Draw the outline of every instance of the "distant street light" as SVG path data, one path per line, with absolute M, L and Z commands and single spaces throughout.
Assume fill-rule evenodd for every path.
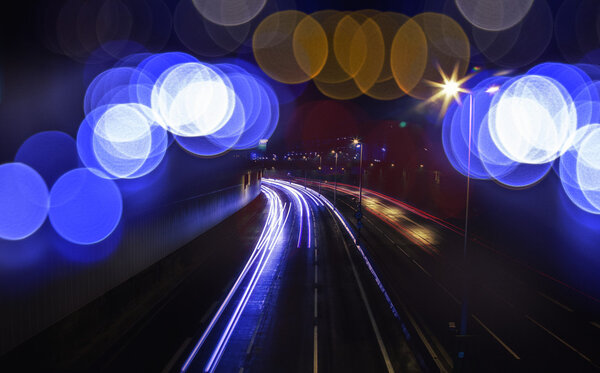
M 319 183 L 319 194 L 321 194 L 321 186 L 323 177 L 322 166 L 322 154 L 319 154 L 319 167 L 318 169 L 320 174 Z
M 333 150 L 332 149 L 332 154 L 335 154 L 335 161 L 334 180 L 334 206 L 336 206 L 337 187 L 337 176 L 338 158 L 338 153 Z
M 362 220 L 362 192 L 363 164 L 362 166 L 363 160 L 363 152 L 364 144 L 360 143 L 359 139 L 355 138 L 353 141 L 357 148 L 360 148 L 359 171 L 359 198 L 357 211 L 355 215 L 357 222 L 357 234 L 356 236 L 357 242 L 360 238 L 360 232 L 362 225 L 361 218 Z
M 305 190 L 307 187 L 307 171 L 308 167 L 307 162 L 307 157 L 305 156 L 303 156 L 304 162 L 305 160 L 304 169 L 304 184 Z
M 354 139 L 353 142 L 356 146 L 358 148 L 360 148 L 359 169 L 359 208 L 361 207 L 362 201 L 362 170 L 363 150 L 364 144 L 360 143 L 358 139 Z

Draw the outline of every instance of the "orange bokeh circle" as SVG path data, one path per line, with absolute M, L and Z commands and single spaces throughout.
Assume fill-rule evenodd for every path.
M 318 75 L 327 60 L 328 46 L 326 34 L 320 24 L 309 15 L 295 10 L 288 10 L 275 13 L 264 19 L 255 30 L 253 37 L 253 50 L 256 61 L 263 71 L 273 79 L 286 84 L 296 84 L 308 81 Z
M 455 71 L 458 79 L 464 76 L 467 70 L 470 58 L 470 45 L 467 36 L 461 26 L 451 18 L 443 14 L 427 12 L 419 14 L 406 22 L 398 31 L 392 43 L 391 54 L 391 66 L 394 77 L 398 85 L 410 96 L 420 99 L 426 99 L 434 95 L 439 88 L 435 87 L 432 82 L 442 83 L 442 73 L 449 77 Z

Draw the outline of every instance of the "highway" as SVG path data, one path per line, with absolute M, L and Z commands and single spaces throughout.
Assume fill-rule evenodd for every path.
M 358 235 L 355 216 L 357 187 L 338 183 L 335 208 L 333 185 L 301 180 L 296 182 L 263 179 L 262 193 L 253 203 L 182 248 L 175 259 L 168 259 L 163 268 L 176 274 L 176 284 L 155 283 L 161 300 L 141 305 L 113 320 L 114 324 L 124 329 L 119 333 L 109 329 L 83 344 L 73 360 L 54 360 L 47 341 L 42 341 L 48 353 L 37 353 L 38 359 L 17 358 L 24 371 L 171 372 L 503 372 L 559 371 L 580 372 L 597 371 L 600 359 L 597 343 L 600 338 L 599 300 L 509 256 L 480 237 L 469 237 L 467 262 L 464 258 L 464 229 L 393 198 L 364 188 L 362 227 Z M 466 336 L 459 336 L 462 314 L 467 316 Z M 184 272 L 177 267 L 189 262 Z M 469 300 L 463 314 L 463 300 Z
M 598 371 L 600 364 L 600 350 L 597 345 L 600 338 L 600 301 L 540 271 L 526 263 L 519 262 L 477 237 L 470 237 L 466 262 L 464 258 L 464 233 L 463 229 L 395 199 L 365 188 L 363 192 L 363 226 L 361 230 L 360 241 L 389 292 L 392 302 L 414 319 L 414 325 L 423 331 L 421 340 L 432 358 L 442 360 L 440 370 L 456 368 L 466 372 L 547 371 L 566 371 L 577 372 Z M 349 185 L 337 184 L 337 207 L 356 230 L 355 215 L 358 188 Z M 465 337 L 457 336 L 461 323 L 462 305 L 467 298 L 468 326 Z M 316 184 L 309 181 L 309 185 L 333 200 L 333 184 Z M 457 359 L 461 350 L 463 358 Z
M 402 332 L 400 323 L 396 322 L 387 302 L 380 292 L 372 276 L 355 246 L 351 235 L 341 217 L 334 212 L 331 204 L 323 200 L 315 193 L 298 185 L 274 184 L 289 191 L 293 189 L 306 197 L 311 213 L 313 228 L 311 232 L 313 240 L 310 246 L 304 245 L 290 248 L 280 287 L 280 294 L 274 305 L 271 324 L 264 328 L 262 341 L 257 351 L 269 351 L 269 353 L 252 353 L 253 371 L 267 372 L 312 372 L 417 371 L 421 370 Z
M 358 236 L 355 216 L 357 187 L 338 183 L 335 208 L 333 185 L 301 180 L 296 182 L 263 179 L 262 194 L 248 206 L 179 250 L 174 259 L 167 258 L 162 271 L 173 272 L 174 283 L 156 282 L 158 301 L 143 303 L 111 318 L 113 327 L 82 344 L 71 359 L 55 359 L 48 339 L 33 346 L 37 359 L 27 359 L 30 349 L 14 356 L 20 371 L 173 372 L 466 372 L 598 371 L 600 358 L 597 342 L 600 338 L 600 301 L 510 256 L 479 237 L 469 237 L 467 262 L 464 258 L 464 229 L 405 203 L 367 188 L 363 190 L 363 225 Z M 468 324 L 465 336 L 459 336 L 464 299 Z
M 332 206 L 315 193 L 296 185 L 265 180 L 262 192 L 268 196 L 275 218 L 274 236 L 270 236 L 269 217 L 265 226 L 267 239 L 264 266 L 259 270 L 252 272 L 252 256 L 196 342 L 181 366 L 181 372 L 237 372 L 241 371 L 260 372 L 377 371 L 388 372 L 421 370 L 400 330 L 400 325 L 388 326 L 389 319 L 393 322 L 393 315 L 383 297 L 375 291 L 378 287 L 371 276 L 367 276 L 365 264 L 358 257 L 349 231 L 332 211 Z
M 93 371 L 200 372 L 417 372 L 429 370 L 429 363 L 411 339 L 411 335 L 393 307 L 366 258 L 361 253 L 348 224 L 327 199 L 300 185 L 264 179 L 261 197 L 226 226 L 220 225 L 207 233 L 208 237 L 189 244 L 198 250 L 210 243 L 223 246 L 208 257 L 167 296 L 121 338 L 113 342 L 113 347 L 94 363 Z M 234 231 L 242 235 L 228 237 L 227 231 Z

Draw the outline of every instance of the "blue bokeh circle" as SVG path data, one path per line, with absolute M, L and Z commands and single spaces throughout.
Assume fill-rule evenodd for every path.
M 0 238 L 8 240 L 18 240 L 26 238 L 38 230 L 44 222 L 48 213 L 48 188 L 42 177 L 32 168 L 22 163 L 7 163 L 0 166 Z
M 49 218 L 52 225 L 58 234 L 68 241 L 78 244 L 93 244 L 102 241 L 112 233 L 120 221 L 122 215 L 123 205 L 121 193 L 114 181 L 100 177 L 87 168 L 79 168 L 68 172 L 59 178 L 51 190 L 50 195 L 50 201 Z

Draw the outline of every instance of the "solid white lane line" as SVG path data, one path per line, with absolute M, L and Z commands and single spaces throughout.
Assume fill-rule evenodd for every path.
M 489 334 L 507 351 L 512 355 L 515 359 L 520 360 L 520 357 L 505 343 L 494 333 L 474 314 L 472 314 L 472 316 Z
M 526 315 L 526 318 L 543 330 L 562 343 L 562 344 L 576 353 L 585 360 L 589 362 L 591 364 L 597 367 L 590 358 L 585 355 L 569 344 L 567 342 L 551 331 L 529 316 L 530 315 Z
M 187 337 L 166 365 L 161 372 L 162 373 L 167 373 L 172 372 L 173 368 L 175 364 L 179 358 L 184 352 L 187 347 L 192 341 L 191 337 Z
M 254 331 L 249 344 L 246 350 L 246 355 L 249 355 L 252 349 L 257 334 L 261 323 L 262 323 L 262 316 L 261 314 L 261 318 Z
M 207 319 L 212 313 L 215 308 L 218 304 L 218 301 L 215 301 L 209 308 L 202 317 L 200 321 L 201 324 L 204 324 Z
M 314 347 L 313 352 L 313 372 L 316 373 L 318 372 L 318 332 L 317 325 L 314 325 L 313 342 Z
M 246 350 L 245 354 L 245 358 L 246 362 L 249 356 L 251 352 L 256 339 L 256 337 L 261 326 L 263 322 L 264 316 L 265 318 L 265 313 L 262 313 L 260 318 L 255 328 L 249 344 Z M 239 373 L 243 373 L 245 368 L 246 367 L 242 366 L 239 371 Z
M 549 301 L 562 308 L 570 312 L 574 312 L 574 310 L 567 306 L 563 304 L 551 297 L 539 291 L 537 293 Z
M 409 321 L 417 333 L 439 370 L 443 373 L 448 372 L 429 341 L 428 341 L 423 332 L 405 305 L 400 302 L 400 305 L 409 319 Z M 330 210 L 330 214 L 335 218 L 337 215 L 337 221 L 341 223 L 352 238 L 353 236 L 348 226 L 347 226 L 339 212 L 325 197 L 321 196 L 321 197 Z M 390 304 L 395 313 L 395 308 L 384 289 L 380 287 L 383 293 Z M 372 272 L 376 280 L 379 285 L 379 280 L 376 274 Z M 344 244 L 348 254 L 348 249 L 344 240 Z M 448 355 L 442 350 L 444 357 Z M 451 360 L 447 360 L 448 364 L 452 364 Z M 408 256 L 397 244 L 396 246 L 400 249 Z M 370 266 L 367 260 L 366 265 Z
M 440 372 L 447 372 L 446 368 L 443 366 L 441 361 L 431 344 L 425 336 L 422 330 L 412 315 L 402 303 L 401 305 L 411 324 L 417 333 L 419 337 L 425 346 L 430 355 L 436 364 Z
M 389 356 L 380 334 L 379 329 L 374 318 L 371 308 L 369 304 L 361 281 L 359 277 L 355 266 L 350 254 L 345 238 L 343 238 L 343 242 L 347 256 L 351 264 L 352 270 L 359 289 L 360 294 L 367 311 L 370 321 L 372 328 L 374 332 L 388 372 L 393 373 L 394 371 L 393 367 L 389 358 Z
M 246 350 L 246 356 L 250 355 L 251 351 L 256 339 L 256 337 L 260 328 L 263 324 L 263 321 L 265 317 L 264 311 L 261 315 L 259 320 L 256 326 L 249 344 Z
M 482 285 L 482 288 L 487 291 L 491 294 L 493 294 L 504 303 L 514 310 L 516 311 L 516 308 L 514 304 L 513 304 L 509 301 L 504 296 L 499 293 L 494 289 L 486 285 Z
M 315 286 L 314 293 L 314 318 L 317 319 L 318 317 L 318 290 Z

